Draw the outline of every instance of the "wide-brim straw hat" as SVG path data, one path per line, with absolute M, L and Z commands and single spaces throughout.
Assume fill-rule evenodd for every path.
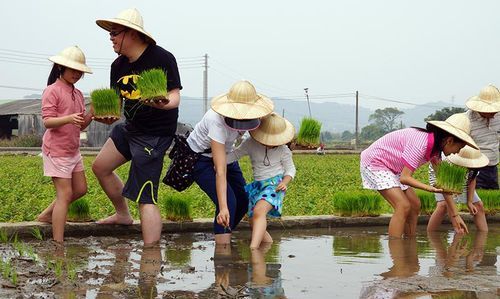
M 63 50 L 58 54 L 47 59 L 56 64 L 60 65 L 76 70 L 87 73 L 92 73 L 92 71 L 86 64 L 86 59 L 84 54 L 82 50 L 77 46 L 71 46 Z
M 232 86 L 228 93 L 227 93 L 214 97 L 211 102 L 211 107 L 214 111 L 223 116 L 239 120 L 252 119 L 261 118 L 271 113 L 274 109 L 274 105 L 271 99 L 261 94 L 257 94 L 255 87 L 248 81 L 239 81 Z
M 445 121 L 427 121 L 427 123 L 439 128 L 449 133 L 454 136 L 463 141 L 468 145 L 476 149 L 479 149 L 477 145 L 469 134 L 470 134 L 470 121 L 465 113 L 456 113 L 447 118 Z
M 447 160 L 452 163 L 456 165 L 468 168 L 481 168 L 489 164 L 489 160 L 487 156 L 480 152 L 480 150 L 477 150 L 469 146 L 465 146 L 465 147 L 461 149 L 459 153 L 447 156 Z
M 130 8 L 123 11 L 119 13 L 117 17 L 109 19 L 102 19 L 96 20 L 96 24 L 107 31 L 111 31 L 113 24 L 118 24 L 137 31 L 141 33 L 145 36 L 149 43 L 156 44 L 156 42 L 153 38 L 150 33 L 147 32 L 144 28 L 144 24 L 143 19 L 141 15 L 138 10 L 134 8 Z
M 269 115 L 261 119 L 261 123 L 258 128 L 249 132 L 253 139 L 262 144 L 269 146 L 276 146 L 283 145 L 288 143 L 294 138 L 295 134 L 295 129 L 293 125 L 286 119 L 273 112 Z
M 500 112 L 500 92 L 496 86 L 490 84 L 482 89 L 479 94 L 468 99 L 466 105 L 469 109 L 477 112 L 486 113 L 495 113 Z

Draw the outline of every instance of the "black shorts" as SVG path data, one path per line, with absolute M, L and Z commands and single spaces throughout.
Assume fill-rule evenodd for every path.
M 163 166 L 163 162 L 166 151 L 173 141 L 173 136 L 154 136 L 128 130 L 124 123 L 115 126 L 109 135 L 118 151 L 129 161 L 131 161 L 128 178 L 121 195 L 129 199 L 142 204 L 157 204 L 159 182 Z
M 492 165 L 494 166 L 487 166 L 479 169 L 479 173 L 476 180 L 476 188 L 479 189 L 499 189 L 498 178 L 498 172 L 497 165 Z

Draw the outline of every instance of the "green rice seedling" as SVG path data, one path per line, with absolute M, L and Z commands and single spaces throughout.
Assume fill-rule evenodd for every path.
M 488 190 L 479 189 L 477 192 L 483 203 L 484 208 L 486 214 L 492 215 L 497 213 L 500 212 L 500 191 L 498 190 Z
M 192 215 L 191 217 L 192 212 L 191 205 L 190 201 L 184 197 L 180 195 L 171 195 L 165 199 L 162 203 L 162 208 L 164 213 L 167 220 L 176 221 L 192 221 Z
M 320 139 L 320 133 L 322 124 L 315 119 L 311 118 L 304 118 L 302 119 L 297 139 L 297 143 L 301 145 L 310 147 L 319 145 Z
M 67 217 L 68 221 L 79 222 L 87 222 L 92 220 L 90 214 L 90 206 L 88 200 L 85 198 L 81 198 L 71 203 L 68 209 L 68 215 Z
M 20 257 L 22 257 L 24 256 L 26 251 L 25 252 L 25 247 L 23 243 L 19 242 L 13 244 L 14 249 L 15 249 Z
M 54 262 L 53 266 L 54 272 L 57 278 L 60 279 L 62 277 L 63 269 L 63 262 L 62 260 L 58 260 Z
M 75 264 L 71 262 L 67 262 L 66 265 L 66 269 L 67 277 L 69 281 L 74 282 L 76 279 L 77 273 L 77 269 Z
M 420 190 L 416 190 L 416 193 L 420 200 L 421 205 L 421 209 L 420 210 L 422 214 L 427 215 L 431 215 L 434 211 L 436 207 L 436 202 L 435 197 L 433 193 L 427 192 Z
M 334 194 L 333 199 L 333 205 L 336 212 L 343 216 L 359 217 L 372 216 L 379 216 L 381 212 L 383 199 L 379 194 L 373 192 L 363 191 L 353 191 L 349 192 L 345 191 L 341 191 Z
M 38 227 L 33 227 L 31 231 L 31 233 L 33 236 L 34 237 L 38 240 L 42 241 L 43 239 L 43 235 L 41 231 Z
M 114 89 L 108 89 L 105 88 L 93 90 L 90 94 L 94 111 L 94 117 L 99 118 L 120 118 L 121 110 L 121 102 L 119 97 L 117 93 Z
M 466 179 L 467 172 L 467 168 L 455 165 L 451 163 L 445 162 L 441 162 L 436 165 L 435 169 L 436 175 L 436 187 L 442 189 L 447 192 L 454 193 L 462 193 Z
M 15 244 L 19 243 L 19 240 L 17 232 L 15 233 L 12 235 L 11 235 L 10 239 L 10 243 L 14 244 L 12 245 L 17 245 Z
M 164 101 L 168 100 L 167 85 L 167 79 L 165 71 L 161 69 L 151 69 L 145 71 L 140 74 L 136 84 L 136 89 L 140 90 L 141 96 L 141 101 Z
M 11 283 L 15 286 L 17 285 L 18 280 L 18 276 L 17 272 L 13 269 L 11 272 L 10 279 Z
M 10 276 L 12 271 L 12 267 L 11 262 L 10 260 L 5 260 L 7 261 L 2 262 L 2 277 L 7 280 Z
M 8 233 L 7 233 L 6 229 L 2 228 L 1 230 L 0 228 L 0 242 L 5 244 L 6 243 L 10 242 L 9 241 Z

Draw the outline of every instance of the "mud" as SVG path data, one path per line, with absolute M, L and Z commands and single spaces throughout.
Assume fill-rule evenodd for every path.
M 271 231 L 275 243 L 255 251 L 248 250 L 250 231 L 235 232 L 232 245 L 215 246 L 212 235 L 204 233 L 166 234 L 158 246 L 144 247 L 138 236 L 69 238 L 63 248 L 49 241 L 13 240 L 0 244 L 0 256 L 2 260 L 0 267 L 0 298 L 498 298 L 500 294 L 500 227 L 490 225 L 490 232 L 486 234 L 472 233 L 466 236 L 455 236 L 449 230 L 430 235 L 422 234 L 413 239 L 395 240 L 387 238 L 385 227 Z

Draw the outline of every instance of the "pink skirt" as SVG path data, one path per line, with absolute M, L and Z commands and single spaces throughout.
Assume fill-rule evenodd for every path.
M 80 153 L 72 157 L 54 157 L 47 155 L 43 153 L 42 155 L 43 159 L 43 163 L 44 173 L 45 176 L 63 178 L 72 178 L 72 173 L 84 171 L 83 159 Z

